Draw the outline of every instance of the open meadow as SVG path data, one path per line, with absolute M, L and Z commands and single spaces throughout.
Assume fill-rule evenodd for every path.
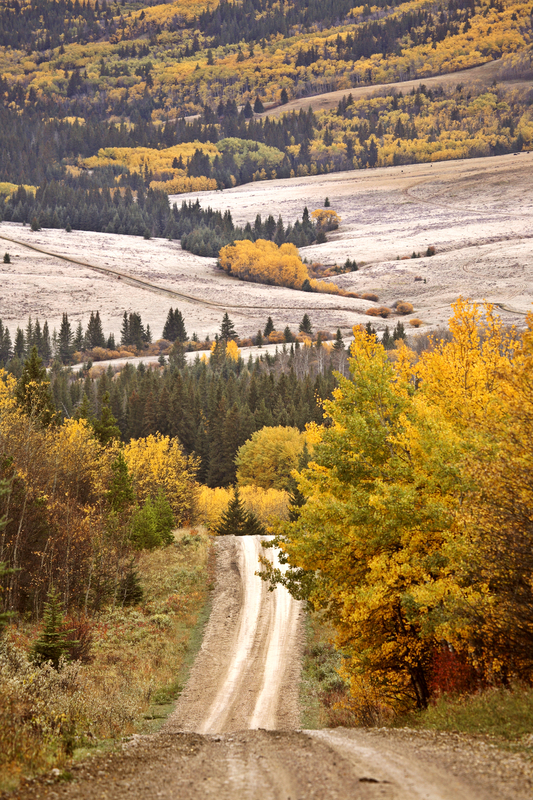
M 301 249 L 302 257 L 330 265 L 355 260 L 361 269 L 334 279 L 342 288 L 361 294 L 371 291 L 379 296 L 379 305 L 390 306 L 398 299 L 414 304 L 413 316 L 423 320 L 422 330 L 445 324 L 450 315 L 450 304 L 460 296 L 497 303 L 506 322 L 522 324 L 533 297 L 533 152 L 487 158 L 423 164 L 254 183 L 227 190 L 174 196 L 172 202 L 199 198 L 202 206 L 231 211 L 235 223 L 253 222 L 256 215 L 281 214 L 284 222 L 293 221 L 307 205 L 310 211 L 323 206 L 326 196 L 342 221 L 338 230 L 328 235 L 328 242 Z M 315 329 L 340 330 L 347 334 L 353 325 L 367 322 L 366 310 L 376 304 L 366 300 L 300 292 L 282 288 L 241 282 L 216 269 L 216 259 L 204 258 L 182 251 L 178 242 L 80 231 L 43 230 L 34 232 L 20 224 L 3 222 L 0 226 L 0 247 L 11 255 L 11 264 L 1 264 L 0 317 L 11 330 L 26 324 L 28 316 L 48 320 L 51 328 L 57 327 L 65 310 L 74 327 L 80 319 L 86 324 L 90 311 L 100 310 L 104 331 L 119 334 L 123 311 L 140 311 L 144 324 L 149 323 L 155 339 L 159 337 L 170 305 L 182 309 L 188 333 L 214 336 L 224 311 L 228 311 L 240 336 L 253 335 L 271 314 L 277 329 L 296 328 L 306 310 Z M 411 259 L 412 253 L 424 254 L 431 245 L 437 255 Z M 382 329 L 387 322 L 377 318 Z

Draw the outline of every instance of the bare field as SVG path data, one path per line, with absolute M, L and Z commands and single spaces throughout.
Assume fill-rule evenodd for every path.
M 281 214 L 286 222 L 300 216 L 305 205 L 312 211 L 323 204 L 326 195 L 343 220 L 339 230 L 330 235 L 327 243 L 302 249 L 302 256 L 329 264 L 344 263 L 347 257 L 365 265 L 357 272 L 338 277 L 337 284 L 352 291 L 375 291 L 385 306 L 401 298 L 414 304 L 414 314 L 430 327 L 445 324 L 450 315 L 450 304 L 459 296 L 499 303 L 505 320 L 521 323 L 533 297 L 533 152 L 520 155 L 387 168 L 250 184 L 221 192 L 207 192 L 176 196 L 174 200 L 199 198 L 203 206 L 231 210 L 235 223 L 253 222 L 256 215 Z M 17 223 L 0 224 L 0 248 L 10 253 L 12 264 L 1 264 L 0 318 L 12 330 L 26 324 L 29 315 L 58 328 L 64 310 L 74 325 L 81 319 L 86 325 L 90 311 L 99 309 L 105 331 L 119 332 L 123 311 L 139 311 L 145 323 L 149 323 L 155 338 L 159 337 L 170 305 L 183 311 L 188 332 L 214 336 L 225 309 L 229 312 L 241 336 L 254 334 L 271 314 L 278 329 L 295 328 L 306 310 L 316 328 L 349 331 L 354 324 L 367 321 L 368 301 L 297 292 L 286 289 L 239 282 L 215 269 L 215 260 L 198 257 L 182 251 L 178 242 L 88 232 L 48 230 L 35 232 Z M 437 256 L 399 261 L 415 252 L 424 253 L 429 245 L 434 245 Z

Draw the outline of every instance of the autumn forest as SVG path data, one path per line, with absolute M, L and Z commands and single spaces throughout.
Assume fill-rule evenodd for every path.
M 473 698 L 495 691 L 529 690 L 533 679 L 532 546 L 533 313 L 508 326 L 495 305 L 454 297 L 448 326 L 422 332 L 411 302 L 379 305 L 379 297 L 335 280 L 364 270 L 358 256 L 326 265 L 300 251 L 333 241 L 343 221 L 327 196 L 318 208 L 303 203 L 293 218 L 273 207 L 246 220 L 185 195 L 287 179 L 522 153 L 533 149 L 533 7 L 530 0 L 381 0 L 356 7 L 345 0 L 179 0 L 164 3 L 116 0 L 0 0 L 0 230 L 77 231 L 174 242 L 230 283 L 285 291 L 296 299 L 290 326 L 264 304 L 264 318 L 253 336 L 238 330 L 221 303 L 218 333 L 209 336 L 183 304 L 172 303 L 163 329 L 155 330 L 145 308 L 129 308 L 113 331 L 104 331 L 98 308 L 76 325 L 65 307 L 60 328 L 29 312 L 26 327 L 8 326 L 9 309 L 0 305 L 0 793 L 23 779 L 69 763 L 75 751 L 146 729 L 158 705 L 169 709 L 183 689 L 181 676 L 190 643 L 205 622 L 214 576 L 213 538 L 220 534 L 270 534 L 284 569 L 263 558 L 262 579 L 304 601 L 320 644 L 308 644 L 304 655 L 319 673 L 319 653 L 333 652 L 334 678 L 317 677 L 316 697 L 324 725 L 417 725 L 444 698 Z M 309 296 L 331 303 L 364 301 L 368 323 L 321 329 L 306 304 Z M 498 81 L 462 80 L 461 72 L 500 59 Z M 312 106 L 311 99 L 333 91 L 336 101 Z M 435 247 L 425 248 L 407 258 L 434 257 Z M 3 242 L 5 268 L 13 262 L 9 244 Z

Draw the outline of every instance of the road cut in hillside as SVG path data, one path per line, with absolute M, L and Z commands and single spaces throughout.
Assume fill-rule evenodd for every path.
M 159 734 L 131 737 L 119 752 L 97 757 L 70 767 L 71 782 L 49 779 L 28 784 L 16 793 L 17 800 L 182 800 L 365 800 L 524 800 L 533 794 L 533 763 L 522 756 L 500 750 L 488 739 L 426 731 L 371 729 L 299 731 L 298 690 L 302 641 L 302 607 L 281 587 L 271 592 L 256 574 L 260 553 L 276 558 L 273 549 L 264 550 L 259 537 L 225 537 L 216 540 L 217 571 L 211 616 L 189 681 L 175 711 Z

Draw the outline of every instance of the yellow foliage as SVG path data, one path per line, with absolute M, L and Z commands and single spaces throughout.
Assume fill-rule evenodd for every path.
M 221 249 L 219 259 L 221 266 L 227 273 L 249 281 L 276 285 L 299 289 L 308 277 L 308 272 L 299 255 L 297 248 L 291 244 L 283 244 L 279 247 L 273 242 L 259 238 L 255 243 L 245 239 L 238 241 Z
M 161 488 L 174 512 L 177 524 L 181 525 L 192 517 L 197 486 L 195 480 L 197 465 L 197 458 L 184 456 L 178 440 L 157 434 L 131 441 L 124 448 L 124 456 L 130 473 L 133 479 L 138 502 L 143 502 L 149 497 L 154 497 Z
M 325 209 L 318 209 L 312 212 L 311 216 L 316 223 L 318 232 L 325 232 L 335 230 L 340 226 L 341 219 L 337 213 L 332 209 L 327 208 Z
M 287 519 L 288 510 L 288 495 L 286 491 L 250 485 L 239 487 L 240 496 L 247 510 L 253 512 L 265 526 L 273 525 L 277 520 Z M 233 496 L 233 490 L 229 488 L 211 488 L 201 485 L 198 491 L 197 502 L 198 520 L 212 530 L 216 526 Z
M 247 442 L 239 448 L 235 460 L 237 467 L 237 480 L 240 486 L 251 485 L 260 486 L 264 488 L 288 489 L 292 471 L 298 467 L 298 463 L 307 441 L 307 436 L 295 427 L 277 426 L 275 427 L 264 427 L 260 430 L 255 432 Z

